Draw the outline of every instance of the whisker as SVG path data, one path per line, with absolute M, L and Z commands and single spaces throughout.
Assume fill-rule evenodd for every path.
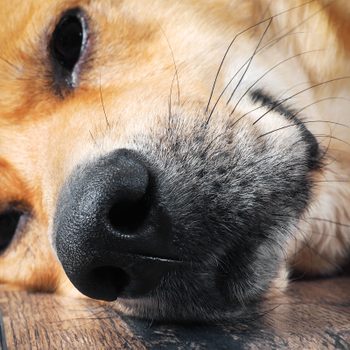
M 315 183 L 350 183 L 350 180 L 320 180 L 318 181 L 312 181 Z
M 331 5 L 331 1 L 330 3 L 326 4 L 319 10 L 314 13 L 301 22 L 299 23 L 295 26 L 290 29 L 287 33 L 276 40 L 275 44 L 285 37 L 286 34 L 287 35 L 293 33 L 294 30 L 309 20 L 313 17 L 317 15 L 318 13 L 322 11 L 327 7 Z M 242 119 L 246 114 L 239 118 Z M 282 103 L 286 102 L 284 101 L 280 102 Z M 293 95 L 291 98 L 294 97 Z M 237 123 L 239 121 L 238 119 Z M 277 105 L 276 107 L 278 107 Z
M 236 85 L 227 102 L 226 101 L 226 105 L 228 105 L 232 99 L 238 88 L 246 75 L 247 72 L 260 46 L 262 41 L 267 33 L 272 23 L 273 18 L 271 18 L 262 35 L 255 49 L 243 74 L 240 79 Z
M 213 97 L 213 96 L 217 82 L 219 76 L 227 56 L 236 40 L 238 37 L 252 29 L 272 19 L 289 12 L 307 5 L 315 1 L 316 0 L 311 0 L 309 1 L 304 3 L 300 5 L 293 7 L 290 8 L 274 15 L 255 24 L 247 28 L 236 34 L 228 46 L 220 63 L 216 74 L 214 80 L 211 90 L 208 102 L 206 107 L 205 112 L 208 113 L 210 104 Z
M 301 229 L 299 225 L 295 223 L 291 223 L 295 230 L 291 234 L 294 241 L 295 241 L 294 254 L 288 254 L 289 258 L 288 260 L 295 259 L 298 255 L 302 251 L 307 248 L 320 258 L 325 261 L 326 261 L 336 269 L 339 270 L 341 267 L 320 252 L 316 250 L 312 245 L 311 247 L 312 239 L 312 235 L 319 234 L 328 237 L 333 238 L 337 238 L 337 234 L 330 234 L 323 232 L 308 231 L 308 233 L 303 229 Z M 272 213 L 273 216 L 284 218 L 288 218 L 295 219 L 294 217 L 289 215 Z M 301 239 L 304 246 L 300 247 L 302 249 L 297 249 L 297 245 Z M 300 218 L 298 219 L 305 222 L 308 224 L 311 224 L 304 218 Z M 301 237 L 298 237 L 298 233 L 301 234 Z M 293 265 L 290 266 L 293 267 Z
M 331 139 L 329 139 L 328 142 L 327 147 L 324 149 L 323 154 L 320 155 L 320 161 L 321 159 L 324 163 L 324 159 L 325 161 L 327 154 L 328 156 L 328 152 L 330 149 L 331 143 Z
M 253 124 L 254 125 L 256 124 L 268 114 L 284 103 L 301 94 L 305 92 L 324 85 L 334 82 L 343 80 L 350 79 L 350 76 L 343 76 L 345 77 L 340 77 L 324 81 L 313 85 L 307 88 L 301 90 L 282 100 L 272 107 L 267 110 L 269 111 L 266 112 L 257 119 Z M 249 112 L 244 115 L 244 116 L 248 114 Z
M 309 220 L 314 221 L 324 222 L 336 225 L 341 227 L 350 228 L 350 224 L 348 224 L 341 222 L 335 221 L 333 220 L 316 217 L 312 217 L 308 216 L 306 217 L 297 219 L 307 223 L 310 224 Z M 278 217 L 284 218 L 295 219 L 295 217 L 289 215 L 283 214 L 272 213 L 273 216 Z M 332 237 L 336 237 L 335 235 L 331 235 L 327 233 L 320 233 L 320 234 Z
M 304 247 L 300 248 L 303 249 L 308 248 L 311 252 L 317 256 L 322 260 L 326 262 L 330 265 L 336 270 L 340 270 L 341 268 L 337 263 L 331 260 L 330 259 L 330 258 L 326 256 L 317 250 L 315 249 L 317 248 L 312 247 L 310 241 L 311 243 L 311 237 L 307 238 L 309 239 L 303 241 L 303 243 Z M 305 235 L 304 238 L 305 239 L 306 239 Z M 314 232 L 311 233 L 314 234 Z
M 177 82 L 177 91 L 178 105 L 180 105 L 181 96 L 180 95 L 180 85 L 179 80 L 178 67 L 175 58 L 174 52 L 169 40 L 169 39 L 162 27 L 160 26 L 161 31 L 163 34 L 167 42 L 167 44 L 171 53 L 172 58 L 174 66 L 176 80 Z M 172 92 L 172 87 L 171 90 Z
M 292 127 L 296 127 L 300 125 L 312 123 L 327 123 L 348 128 L 350 129 L 350 126 L 344 124 L 331 121 L 313 120 L 311 121 L 297 121 L 293 124 L 284 126 L 281 127 L 265 133 L 259 136 L 258 139 L 268 135 L 270 135 L 278 131 L 279 131 Z
M 339 226 L 343 227 L 350 228 L 350 224 L 345 224 L 341 222 L 334 221 L 332 220 L 326 219 L 315 217 L 308 217 L 308 219 L 313 220 L 324 222 L 325 222 Z
M 302 21 L 297 24 L 288 31 L 279 39 L 277 39 L 277 42 L 284 38 L 284 36 L 292 33 L 296 28 L 300 27 L 300 26 L 308 21 L 321 12 L 325 10 L 324 9 L 330 6 L 334 0 L 326 4 L 319 10 L 315 12 L 306 18 Z M 308 3 L 306 3 L 301 6 L 309 4 L 310 2 L 314 2 L 312 1 L 311 1 Z
M 346 141 L 332 135 L 318 134 L 314 134 L 315 137 L 323 138 L 327 138 L 331 139 L 336 140 L 349 146 L 350 146 L 350 143 Z
M 332 266 L 338 271 L 341 267 L 333 261 L 331 261 L 328 257 L 324 256 L 321 252 L 317 251 L 311 244 L 312 236 L 314 234 L 320 234 L 327 237 L 335 238 L 338 236 L 325 233 L 321 233 L 312 231 L 310 235 L 305 232 L 307 231 L 302 230 L 296 224 L 292 224 L 300 235 L 301 232 L 302 243 L 303 245 L 300 250 L 296 250 L 294 254 L 294 258 L 304 249 L 309 249 L 312 253 L 328 263 Z M 272 213 L 273 216 L 284 218 L 289 218 L 296 219 L 292 216 L 288 216 L 288 215 Z M 300 239 L 297 236 L 297 234 L 292 233 L 293 240 L 294 239 L 297 243 Z M 309 224 L 311 224 L 305 219 L 301 218 L 298 220 L 304 221 Z
M 337 263 L 333 261 L 328 257 L 323 254 L 314 247 L 311 245 L 312 235 L 316 234 L 320 234 L 324 236 L 332 238 L 336 238 L 336 235 L 332 235 L 325 233 L 314 232 L 313 230 L 309 236 L 304 230 L 299 230 L 301 229 L 296 226 L 295 226 L 300 234 L 301 232 L 302 234 L 302 242 L 303 246 L 298 250 L 295 251 L 294 256 L 294 260 L 303 250 L 308 249 L 315 255 L 322 260 L 325 261 L 332 266 L 335 270 L 339 270 L 342 268 Z M 294 234 L 292 234 L 293 239 L 297 242 L 301 240 Z
M 231 78 L 222 91 L 218 97 L 210 113 L 210 117 L 211 117 L 215 110 L 218 104 L 225 93 L 234 80 L 238 75 L 251 60 L 253 56 L 252 54 L 244 63 L 243 63 Z M 288 33 L 270 41 L 265 45 L 258 50 L 256 54 L 260 54 L 262 52 L 267 48 L 271 47 L 272 46 L 280 40 L 290 35 L 301 34 L 299 33 Z
M 100 74 L 100 78 L 99 91 L 100 99 L 103 111 L 105 118 L 106 124 L 109 130 L 110 128 L 111 130 L 111 126 L 109 121 L 108 118 L 106 111 L 103 97 L 102 88 L 101 76 Z
M 176 71 L 173 76 L 171 84 L 170 89 L 168 100 L 168 130 L 170 133 L 171 128 L 172 110 L 172 102 L 173 88 L 176 76 Z
M 293 59 L 301 56 L 308 53 L 313 53 L 319 51 L 323 51 L 321 50 L 312 50 L 308 51 L 291 56 L 284 60 L 279 62 L 269 69 L 254 82 L 244 93 L 239 99 L 235 106 L 230 114 L 230 117 L 234 113 L 240 103 L 243 99 L 254 86 L 260 81 L 268 74 L 279 66 Z M 231 99 L 232 95 L 230 98 Z
M 10 61 L 9 60 L 2 57 L 0 57 L 0 61 L 1 61 L 5 63 L 12 68 L 18 71 L 20 71 L 19 67 L 14 64 Z
M 317 103 L 323 102 L 329 100 L 341 100 L 345 101 L 350 102 L 350 99 L 343 97 L 335 96 L 331 96 L 329 97 L 323 98 L 315 101 L 309 104 L 302 108 L 297 112 L 294 114 L 293 115 L 294 117 L 298 116 L 301 112 Z
M 232 77 L 226 85 L 218 97 L 214 105 L 210 114 L 213 114 L 218 104 L 225 93 L 231 84 L 241 71 L 250 61 L 252 57 L 251 55 L 239 68 Z M 268 46 L 270 46 L 271 41 L 269 42 L 258 50 L 257 53 L 258 54 L 259 54 L 265 50 Z M 298 34 L 300 33 L 290 33 L 288 34 L 278 38 L 279 39 L 283 38 L 289 35 L 293 35 Z M 272 40 L 275 41 L 276 41 L 276 39 Z
M 205 112 L 208 113 L 210 104 L 214 93 L 218 78 L 223 66 L 223 65 L 230 50 L 233 45 L 238 37 L 251 29 L 256 27 L 261 24 L 266 22 L 269 19 L 266 19 L 259 22 L 254 25 L 249 27 L 235 35 L 234 37 L 227 48 L 221 61 L 219 65 L 219 67 L 215 76 L 214 80 L 210 94 L 208 102 L 206 107 Z
M 262 47 L 261 51 L 264 51 L 269 49 L 282 40 L 289 36 L 295 35 L 306 34 L 307 32 L 302 31 L 296 32 L 292 32 L 290 31 L 284 34 L 269 40 L 264 46 L 265 47 Z
M 96 147 L 97 145 L 97 144 L 96 140 L 91 131 L 90 129 L 89 132 L 90 136 L 93 141 L 93 142 L 95 145 Z
M 259 139 L 263 137 L 271 134 L 278 131 L 303 124 L 314 123 L 326 123 L 333 124 L 339 126 L 345 127 L 346 128 L 350 128 L 348 125 L 331 121 L 314 120 L 310 121 L 304 121 L 298 120 L 300 121 L 295 121 L 295 123 L 290 125 L 283 126 L 265 133 L 257 137 Z M 312 103 L 301 109 L 292 116 L 294 116 L 300 113 L 300 111 L 305 109 L 310 106 L 329 99 L 340 99 L 348 101 L 348 99 L 340 97 L 331 97 L 327 98 L 321 99 Z M 265 104 L 255 108 L 243 115 L 232 123 L 230 124 L 230 128 L 234 127 L 243 117 L 250 113 L 262 108 L 266 108 Z M 212 144 L 220 137 L 224 135 L 225 135 L 226 131 L 218 135 L 213 139 L 211 141 L 207 147 L 206 146 L 206 151 L 208 151 Z M 323 158 L 327 151 L 328 151 L 330 144 L 329 144 L 324 154 L 321 158 Z

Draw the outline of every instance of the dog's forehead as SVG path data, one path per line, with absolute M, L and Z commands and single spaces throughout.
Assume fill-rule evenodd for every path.
M 126 78 L 132 80 L 136 77 L 149 76 L 166 68 L 172 69 L 173 61 L 171 49 L 177 64 L 190 66 L 197 57 L 202 57 L 200 67 L 206 66 L 204 61 L 213 62 L 213 48 L 223 50 L 228 40 L 222 40 L 223 31 L 229 32 L 229 23 L 241 16 L 234 16 L 234 12 L 229 10 L 232 6 L 229 1 L 224 1 L 225 7 L 219 2 L 203 1 L 200 7 L 195 1 L 187 0 L 179 2 L 152 0 L 108 1 L 93 0 L 55 1 L 51 0 L 47 1 L 30 0 L 25 3 L 15 0 L 15 3 L 2 1 L 0 19 L 2 24 L 0 30 L 0 82 L 4 82 L 0 102 L 1 116 L 12 112 L 11 110 L 23 111 L 23 107 L 17 105 L 26 98 L 26 94 L 31 90 L 30 105 L 39 94 L 42 102 L 47 95 L 50 101 L 48 86 L 50 59 L 48 51 L 48 44 L 55 27 L 64 12 L 73 8 L 81 8 L 86 14 L 91 40 L 91 58 L 89 55 L 89 67 L 85 70 L 89 75 L 85 81 L 98 81 L 98 76 L 111 77 L 113 84 Z M 26 110 L 30 107 L 27 103 Z
M 2 24 L 0 29 L 1 47 L 2 50 L 13 47 L 18 43 L 25 40 L 29 41 L 28 35 L 32 30 L 34 35 L 39 33 L 43 24 L 46 23 L 49 15 L 54 16 L 55 12 L 59 10 L 60 6 L 60 1 L 49 0 L 44 2 L 40 2 L 36 0 L 30 0 L 25 2 L 25 3 L 19 0 L 7 1 L 2 0 L 0 3 L 1 8 L 0 15 L 0 19 Z
M 49 0 L 44 2 L 39 0 L 29 0 L 24 3 L 19 0 L 9 1 L 0 0 L 1 9 L 0 18 L 2 24 L 0 30 L 0 45 L 2 54 L 14 47 L 22 47 L 27 49 L 46 31 L 50 31 L 58 20 L 60 15 L 66 10 L 79 7 L 87 10 L 89 16 L 92 20 L 111 24 L 117 29 L 121 27 L 126 23 L 119 23 L 124 17 L 130 25 L 134 25 L 138 21 L 146 20 L 155 23 L 159 26 L 172 26 L 178 31 L 186 31 L 188 35 L 192 29 L 190 24 L 202 25 L 207 22 L 213 30 L 212 24 L 223 27 L 232 26 L 232 22 L 242 22 L 247 20 L 247 16 L 253 16 L 253 2 L 247 1 L 243 6 L 236 1 L 220 1 L 216 2 L 205 0 L 199 3 L 193 0 L 177 1 L 170 1 L 148 0 L 138 1 L 134 0 L 126 1 L 121 0 L 113 1 L 89 0 Z M 98 34 L 105 35 L 114 30 L 110 26 L 107 28 L 102 26 Z M 186 27 L 182 24 L 186 22 Z

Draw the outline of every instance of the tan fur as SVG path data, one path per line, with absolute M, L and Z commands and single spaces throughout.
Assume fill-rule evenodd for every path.
M 270 16 L 285 12 L 275 17 L 263 43 L 278 41 L 257 55 L 250 77 L 252 81 L 275 63 L 298 53 L 313 50 L 313 52 L 291 60 L 266 78 L 275 94 L 279 95 L 288 90 L 287 96 L 304 88 L 333 78 L 350 76 L 350 6 L 348 0 L 324 1 L 311 1 L 305 5 L 305 1 L 225 0 L 210 1 L 178 0 L 78 1 L 0 0 L 0 159 L 0 208 L 10 202 L 24 201 L 32 210 L 32 220 L 26 229 L 0 258 L 0 282 L 32 289 L 68 291 L 70 286 L 50 246 L 50 237 L 57 198 L 60 188 L 76 164 L 130 143 L 131 137 L 151 125 L 155 128 L 164 128 L 164 122 L 159 116 L 167 112 L 169 93 L 174 76 L 174 59 L 177 66 L 181 97 L 181 108 L 191 118 L 193 106 L 207 102 L 219 63 L 228 45 L 235 34 Z M 316 181 L 313 204 L 302 220 L 286 252 L 286 258 L 293 267 L 308 273 L 330 273 L 347 261 L 350 248 L 350 194 L 350 130 L 340 125 L 317 122 L 307 125 L 318 137 L 327 153 L 322 171 L 314 174 Z M 64 99 L 54 94 L 50 86 L 47 50 L 47 42 L 62 11 L 77 5 L 84 7 L 93 18 L 92 59 L 82 68 L 80 88 Z M 344 79 L 333 83 L 328 83 L 296 97 L 299 106 L 307 106 L 312 101 L 333 97 L 308 108 L 310 120 L 332 121 L 350 126 L 349 112 L 350 79 Z M 229 54 L 215 91 L 214 102 L 236 68 L 250 56 L 266 25 L 266 23 L 240 36 L 235 47 Z M 280 122 L 269 116 L 259 130 L 273 130 Z M 280 279 L 274 283 L 279 289 L 285 285 L 286 272 L 281 268 Z M 102 108 L 100 87 L 111 128 L 107 129 L 104 112 Z M 251 106 L 242 104 L 240 111 L 241 115 L 250 110 Z M 173 85 L 173 101 L 177 100 L 177 87 Z M 286 129 L 284 136 L 290 135 L 291 130 Z M 224 104 L 220 103 L 218 107 L 224 110 Z M 254 119 L 258 115 L 253 113 L 250 118 Z

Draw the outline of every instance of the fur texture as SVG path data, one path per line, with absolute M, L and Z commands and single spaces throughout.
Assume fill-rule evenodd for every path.
M 295 270 L 308 274 L 328 274 L 336 272 L 348 261 L 350 246 L 350 134 L 349 130 L 350 82 L 350 7 L 347 0 L 324 1 L 210 0 L 155 0 L 101 1 L 97 0 L 39 1 L 0 0 L 0 179 L 0 206 L 3 222 L 6 214 L 14 208 L 23 214 L 13 239 L 0 256 L 0 281 L 15 288 L 50 291 L 66 294 L 77 294 L 60 265 L 54 249 L 55 216 L 60 193 L 73 173 L 117 149 L 126 148 L 139 152 L 155 170 L 157 182 L 157 206 L 166 208 L 173 221 L 173 248 L 185 265 L 172 273 L 147 297 L 134 300 L 120 300 L 124 311 L 145 317 L 176 318 L 218 318 L 236 311 L 239 305 L 256 302 L 285 289 L 288 270 Z M 80 8 L 88 26 L 87 46 L 69 84 L 56 72 L 49 48 L 52 35 L 64 11 Z

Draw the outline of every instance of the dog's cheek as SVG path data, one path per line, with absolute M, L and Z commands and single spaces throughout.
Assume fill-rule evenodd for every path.
M 232 254 L 227 254 L 225 258 L 219 258 L 222 263 L 218 270 L 216 287 L 227 301 L 240 304 L 249 301 L 258 301 L 283 292 L 287 286 L 287 281 L 288 275 L 280 248 L 276 247 L 269 240 L 261 243 L 256 247 L 248 247 L 233 251 Z

